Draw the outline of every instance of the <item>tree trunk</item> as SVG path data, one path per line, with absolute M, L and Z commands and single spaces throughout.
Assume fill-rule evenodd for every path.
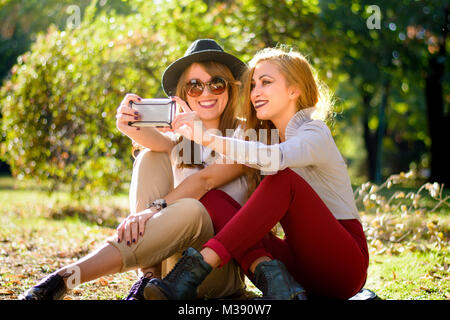
M 390 88 L 390 83 L 388 80 L 383 82 L 381 87 L 382 93 L 382 100 L 378 110 L 378 126 L 376 130 L 372 131 L 369 126 L 369 122 L 371 114 L 371 105 L 370 107 L 371 94 L 361 88 L 361 93 L 363 104 L 362 120 L 364 143 L 367 154 L 367 172 L 369 180 L 377 183 L 381 183 L 382 177 L 381 173 L 382 163 L 382 147 L 383 137 L 385 136 L 387 127 L 386 122 L 386 111 Z
M 374 181 L 375 177 L 376 161 L 376 143 L 377 139 L 375 134 L 371 131 L 369 127 L 370 111 L 371 105 L 370 107 L 370 102 L 371 98 L 370 94 L 361 89 L 362 91 L 362 100 L 363 104 L 362 121 L 363 131 L 364 143 L 367 154 L 367 173 L 369 181 Z
M 386 133 L 387 124 L 386 115 L 386 111 L 388 104 L 388 100 L 390 89 L 390 80 L 385 80 L 383 84 L 382 91 L 383 89 L 382 96 L 382 100 L 380 105 L 378 118 L 379 120 L 378 126 L 376 134 L 376 159 L 374 179 L 375 183 L 379 184 L 383 181 L 382 172 L 383 146 L 383 139 Z
M 448 161 L 447 157 L 448 145 L 448 132 L 450 124 L 449 119 L 449 113 L 445 111 L 443 95 L 443 81 L 445 70 L 446 50 L 446 39 L 448 32 L 448 20 L 449 10 L 447 6 L 445 9 L 446 15 L 446 20 L 443 26 L 443 31 L 440 37 L 439 46 L 440 48 L 438 53 L 430 57 L 429 62 L 427 75 L 425 81 L 425 98 L 427 107 L 428 127 L 431 143 L 430 154 L 431 152 L 431 172 L 430 181 L 443 183 L 448 187 L 450 186 Z

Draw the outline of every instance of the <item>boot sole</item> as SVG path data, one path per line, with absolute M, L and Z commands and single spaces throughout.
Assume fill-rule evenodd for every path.
M 152 284 L 149 284 L 145 287 L 144 292 L 144 296 L 146 300 L 169 300 L 167 296 L 165 294 L 159 287 Z

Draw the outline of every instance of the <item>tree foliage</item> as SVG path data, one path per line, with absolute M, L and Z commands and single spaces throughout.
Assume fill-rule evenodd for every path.
M 70 16 L 76 13 L 80 14 L 80 19 L 83 18 L 84 9 L 90 4 L 91 0 L 79 0 L 75 2 L 71 0 L 2 0 L 0 3 L 0 81 L 7 74 L 10 69 L 16 62 L 17 56 L 22 54 L 28 50 L 30 46 L 36 39 L 37 33 L 46 30 L 50 24 L 54 24 L 62 31 L 71 21 Z M 125 1 L 115 0 L 113 1 L 100 1 L 97 3 L 98 13 L 114 10 L 116 12 L 122 14 L 128 14 L 132 11 L 130 7 Z
M 4 1 L 0 2 L 0 19 L 6 22 L 1 31 L 10 37 L 0 39 L 0 57 L 2 64 L 34 41 L 29 51 L 19 57 L 10 71 L 0 93 L 2 135 L 0 139 L 0 157 L 10 164 L 14 176 L 36 178 L 40 182 L 50 181 L 52 188 L 67 184 L 75 194 L 88 194 L 97 191 L 116 191 L 129 181 L 131 164 L 129 139 L 121 135 L 115 128 L 115 110 L 125 94 L 130 91 L 146 97 L 161 97 L 160 77 L 166 66 L 181 56 L 192 41 L 199 38 L 215 38 L 230 52 L 247 61 L 262 47 L 284 43 L 302 51 L 318 71 L 320 76 L 337 93 L 339 120 L 334 123 L 333 133 L 344 155 L 357 170 L 352 172 L 375 179 L 375 169 L 384 176 L 400 171 L 408 171 L 412 162 L 418 167 L 429 167 L 429 149 L 432 144 L 426 119 L 425 79 L 430 73 L 430 61 L 445 61 L 445 55 L 437 49 L 442 42 L 442 23 L 446 18 L 443 1 L 359 1 L 338 0 L 328 1 L 309 0 L 299 1 L 285 0 L 277 1 L 261 0 L 225 1 L 159 0 L 83 1 L 77 2 L 82 12 L 81 26 L 73 29 L 66 28 L 70 1 Z M 381 29 L 369 30 L 366 23 L 370 14 L 366 7 L 376 4 L 381 8 Z M 448 115 L 448 62 L 444 76 L 438 79 L 443 85 L 443 113 Z M 4 48 L 10 48 L 13 40 L 17 42 L 17 50 L 5 54 Z M 49 23 L 55 24 L 45 31 Z
M 11 165 L 12 173 L 21 177 L 32 177 L 42 182 L 50 181 L 53 189 L 61 185 L 68 185 L 73 193 L 80 194 L 103 190 L 112 192 L 118 190 L 129 178 L 131 164 L 129 140 L 115 130 L 115 111 L 122 97 L 129 91 L 137 92 L 145 96 L 155 96 L 159 88 L 159 71 L 163 66 L 164 45 L 160 46 L 158 38 L 153 37 L 150 31 L 130 29 L 136 20 L 124 17 L 101 15 L 94 19 L 95 6 L 91 6 L 80 28 L 70 31 L 61 31 L 54 27 L 39 36 L 29 52 L 19 58 L 19 62 L 12 70 L 13 76 L 2 89 L 3 134 L 6 140 L 2 147 L 2 153 Z M 150 58 L 147 48 L 154 48 Z M 116 19 L 121 19 L 121 24 L 115 23 Z M 160 57 L 156 51 L 159 45 Z
M 64 185 L 69 187 L 73 195 L 84 196 L 98 192 L 114 192 L 119 190 L 131 179 L 131 142 L 115 128 L 115 112 L 124 95 L 130 91 L 145 97 L 164 96 L 159 82 L 163 71 L 169 63 L 182 56 L 190 42 L 199 37 L 214 37 L 213 29 L 204 20 L 190 19 L 204 13 L 208 6 L 189 1 L 174 1 L 162 6 L 149 2 L 135 2 L 135 13 L 124 16 L 113 13 L 99 13 L 96 2 L 87 8 L 81 25 L 76 29 L 61 31 L 54 25 L 38 36 L 30 51 L 19 57 L 18 62 L 11 70 L 12 76 L 1 89 L 0 98 L 3 113 L 2 128 L 4 141 L 1 146 L 1 155 L 11 166 L 12 173 L 20 178 L 34 178 L 40 183 L 49 182 L 52 190 Z M 183 32 L 181 26 L 198 31 L 192 34 Z

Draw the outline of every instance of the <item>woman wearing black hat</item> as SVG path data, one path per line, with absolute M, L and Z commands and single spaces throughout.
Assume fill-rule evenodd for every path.
M 140 115 L 128 106 L 130 101 L 139 101 L 140 97 L 128 93 L 117 110 L 117 126 L 120 131 L 130 137 L 135 144 L 145 147 L 136 157 L 130 191 L 130 215 L 117 227 L 118 235 L 107 240 L 106 244 L 84 258 L 51 274 L 22 295 L 23 299 L 37 300 L 46 299 L 59 299 L 70 289 L 82 283 L 110 274 L 141 268 L 145 274 L 132 288 L 127 299 L 144 299 L 143 289 L 151 277 L 163 276 L 170 267 L 170 258 L 174 261 L 178 260 L 179 254 L 188 247 L 199 247 L 214 235 L 214 228 L 207 210 L 199 200 L 210 189 L 220 189 L 240 206 L 246 201 L 247 185 L 244 176 L 245 170 L 242 165 L 217 163 L 217 156 L 211 153 L 210 149 L 189 143 L 184 144 L 171 133 L 163 133 L 154 128 L 138 128 L 129 126 L 127 122 L 139 120 Z M 237 58 L 225 52 L 214 40 L 201 39 L 194 42 L 182 57 L 170 65 L 163 74 L 162 85 L 167 95 L 181 97 L 202 120 L 206 127 L 224 132 L 228 129 L 236 129 L 238 125 L 234 112 L 239 90 L 237 79 L 247 66 Z M 226 267 L 213 272 L 198 290 L 198 297 L 220 298 L 238 293 L 244 288 L 243 275 L 234 260 Z M 192 158 L 182 154 L 192 151 Z

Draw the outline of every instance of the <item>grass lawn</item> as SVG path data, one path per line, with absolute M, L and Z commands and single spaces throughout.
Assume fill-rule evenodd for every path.
M 50 195 L 29 183 L 18 182 L 9 177 L 0 177 L 0 299 L 16 299 L 19 294 L 36 283 L 39 279 L 62 266 L 77 260 L 96 248 L 107 237 L 116 233 L 114 227 L 121 218 L 127 215 L 128 196 L 124 194 L 80 203 L 71 200 L 66 193 L 61 192 Z M 372 290 L 383 299 L 437 299 L 441 300 L 450 299 L 450 279 L 448 271 L 449 210 L 447 205 L 432 213 L 422 212 L 400 216 L 383 218 L 379 213 L 363 212 L 363 219 L 371 253 L 368 279 L 365 287 Z M 127 295 L 130 288 L 137 278 L 135 271 L 102 278 L 82 285 L 71 292 L 65 299 L 121 299 Z M 258 292 L 249 281 L 249 291 Z M 383 241 L 386 235 L 391 241 Z M 385 222 L 391 218 L 392 224 Z

